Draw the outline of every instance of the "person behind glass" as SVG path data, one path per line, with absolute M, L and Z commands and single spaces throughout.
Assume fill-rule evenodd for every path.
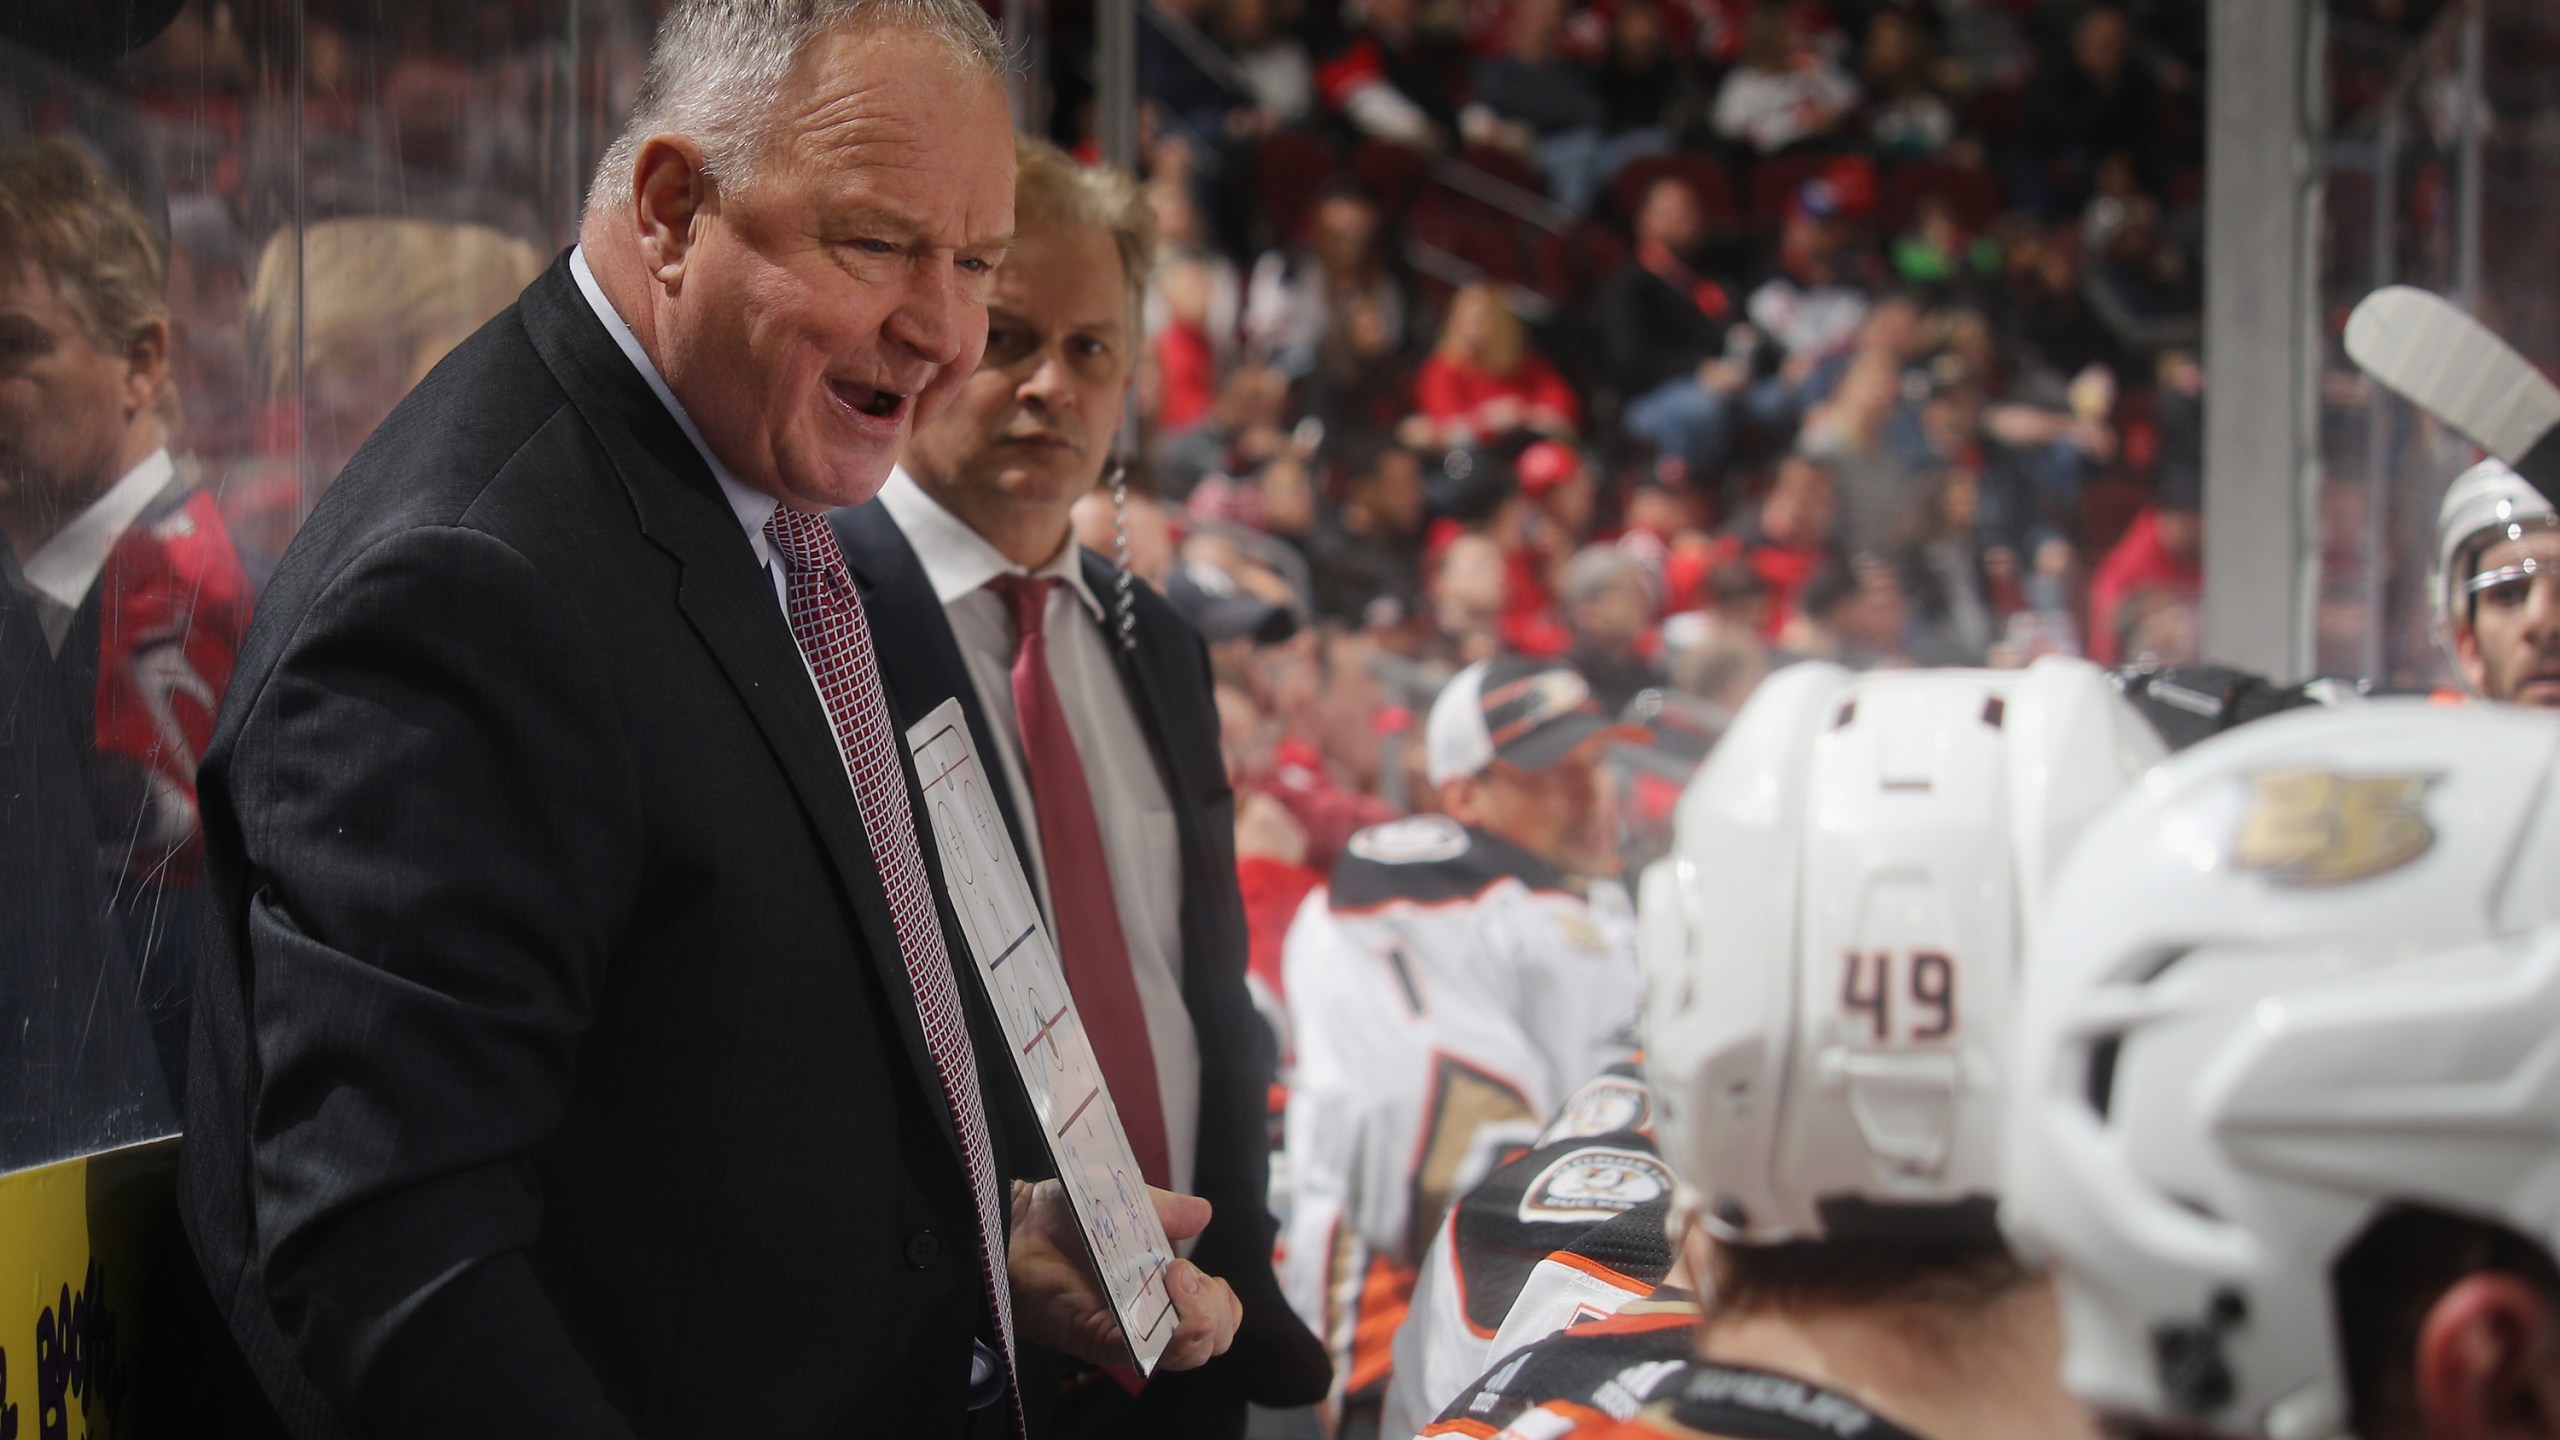
M 200 925 L 202 862 L 197 814 L 196 773 L 249 618 L 263 561 L 238 549 L 210 495 L 179 473 L 168 448 L 179 405 L 171 377 L 165 257 L 135 206 L 79 147 L 57 138 L 0 148 L 0 523 L 58 676 L 61 706 L 92 815 L 96 883 L 131 943 L 141 996 L 173 1088 L 184 1084 L 187 994 Z
M 1070 985 L 1147 1181 L 1216 1206 L 1194 1256 L 1238 1289 L 1247 1319 L 1229 1353 L 1196 1372 L 1146 1382 L 1025 1353 L 1025 1397 L 1036 1434 L 1242 1436 L 1248 1399 L 1277 1406 L 1313 1402 L 1327 1380 L 1322 1350 L 1281 1300 L 1272 1274 L 1263 1114 L 1269 1075 L 1245 984 L 1245 930 L 1236 877 L 1231 792 L 1223 769 L 1208 658 L 1200 637 L 1152 587 L 1123 583 L 1110 562 L 1074 543 L 1070 513 L 1107 467 L 1142 339 L 1137 312 L 1153 236 L 1143 195 L 1123 172 L 1084 168 L 1045 142 L 1016 140 L 1015 246 L 991 282 L 986 353 L 939 419 L 915 431 L 877 501 L 830 516 L 866 606 L 901 619 L 878 634 L 880 665 L 900 729 L 957 696 L 984 762 L 1004 775 L 997 803 L 1044 901 Z M 1037 1155 L 1037 1120 L 1022 1106 L 999 1106 L 1000 1128 L 1019 1128 L 1021 1149 Z
M 256 1373 L 299 1436 L 1020 1435 L 1016 1339 L 1100 1360 L 1124 1353 L 1056 1183 L 1021 1185 L 983 1098 L 1016 1084 L 998 1053 L 974 1043 L 914 787 L 882 696 L 870 637 L 912 622 L 865 616 L 823 513 L 874 494 L 909 435 L 953 400 L 984 348 L 987 287 L 1014 229 L 1011 143 L 997 35 L 969 0 L 685 0 L 664 21 L 629 124 L 600 165 L 577 245 L 424 379 L 349 462 L 280 565 L 203 770 L 207 847 L 228 963 L 201 966 L 181 1201 L 204 1270 Z M 1233 1290 L 1182 1259 L 1166 1277 L 1180 1316 L 1164 1364 L 1189 1369 L 1227 1346 L 1239 1321 Z M 1155 1197 L 1171 1237 L 1196 1235 L 1210 1207 L 1193 1197 Z
M 2436 567 L 2430 578 L 2439 638 L 2473 695 L 2489 700 L 2560 709 L 2560 514 L 2542 493 L 2501 462 L 2487 459 L 2463 472 L 2448 488 L 2439 510 Z
M 1331 1435 L 1377 1438 L 1395 1359 L 1392 1342 L 1411 1308 L 1416 1272 L 1448 1209 L 1514 1151 L 1528 1147 L 1569 1094 L 1622 1054 L 1640 999 L 1633 909 L 1623 889 L 1608 748 L 1643 733 L 1617 724 L 1570 666 L 1506 653 L 1462 668 L 1432 702 L 1420 747 L 1440 811 L 1391 821 L 1353 835 L 1324 887 L 1304 901 L 1283 944 L 1283 985 L 1295 1054 L 1285 1122 L 1289 1204 L 1280 1269 L 1290 1302 L 1314 1325 L 1334 1357 L 1336 1381 L 1324 1407 Z

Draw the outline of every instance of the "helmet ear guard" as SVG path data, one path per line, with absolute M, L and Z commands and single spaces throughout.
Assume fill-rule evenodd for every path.
M 2339 1256 L 2396 1203 L 2496 1219 L 2548 1247 L 2560 1229 L 2560 1147 L 2546 1118 L 2560 1109 L 2560 824 L 2548 793 L 2560 736 L 2547 720 L 2488 708 L 2390 701 L 2280 716 L 2198 744 L 2098 821 L 2063 867 L 2044 911 L 2017 1030 L 2002 1222 L 2022 1255 L 2055 1265 L 2061 1280 L 2068 1384 L 2098 1408 L 2224 1434 L 2321 1440 L 2344 1433 L 2349 1409 L 2332 1278 Z

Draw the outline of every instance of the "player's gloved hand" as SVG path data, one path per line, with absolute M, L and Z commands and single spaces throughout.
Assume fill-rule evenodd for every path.
M 1128 1357 L 1120 1326 L 1087 1256 L 1075 1217 L 1059 1181 L 1052 1179 L 1034 1184 L 1016 1180 L 1011 1191 L 1012 1222 L 1008 1264 L 1019 1337 L 1095 1364 L 1124 1364 Z M 1165 1283 L 1176 1307 L 1177 1327 L 1158 1364 L 1167 1371 L 1195 1368 L 1228 1349 L 1241 1322 L 1241 1304 L 1230 1286 L 1182 1258 L 1169 1265 Z M 1166 1236 L 1177 1243 L 1203 1232 L 1213 1209 L 1206 1199 L 1148 1187 Z

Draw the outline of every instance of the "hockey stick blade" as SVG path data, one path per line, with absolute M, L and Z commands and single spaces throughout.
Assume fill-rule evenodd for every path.
M 2374 291 L 2349 316 L 2344 337 L 2347 354 L 2372 377 L 2505 462 L 2547 496 L 2560 495 L 2560 390 L 2500 337 L 2444 298 L 2412 287 L 2396 286 Z

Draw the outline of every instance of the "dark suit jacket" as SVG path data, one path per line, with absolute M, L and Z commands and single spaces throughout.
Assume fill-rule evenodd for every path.
M 706 467 L 583 302 L 562 261 L 438 367 L 349 464 L 282 562 L 256 619 L 200 780 L 221 951 L 201 969 L 182 1201 L 213 1291 L 267 1386 L 302 1431 L 452 1437 L 963 1435 L 975 1423 L 963 1406 L 972 1337 L 986 1332 L 971 1197 L 856 803 L 772 586 Z
M 1267 1209 L 1267 1092 L 1272 1058 L 1245 986 L 1246 934 L 1234 852 L 1234 799 L 1225 776 L 1206 649 L 1200 637 L 1150 586 L 1134 586 L 1134 651 L 1112 647 L 1164 776 L 1177 821 L 1182 887 L 1180 918 L 1185 1000 L 1199 1039 L 1202 1091 L 1194 1189 L 1214 1204 L 1214 1220 L 1193 1254 L 1196 1264 L 1232 1284 L 1244 1309 L 1243 1323 L 1232 1350 L 1195 1373 L 1160 1376 L 1143 1391 L 1131 1433 L 1189 1436 L 1242 1435 L 1246 1400 L 1282 1407 L 1321 1399 L 1330 1371 L 1322 1347 L 1283 1300 L 1272 1272 L 1273 1225 Z M 961 652 L 917 555 L 885 507 L 873 504 L 836 512 L 830 517 L 867 606 L 901 620 L 877 633 L 879 658 L 902 729 L 954 695 L 960 699 L 980 756 L 994 756 L 990 721 L 971 684 Z M 1007 1126 L 1017 1167 L 1048 1165 L 1033 1119 L 1010 1086 Z M 1115 594 L 1115 571 L 1088 551 L 1081 556 L 1087 582 L 1099 596 Z M 1026 849 L 1010 786 L 995 791 L 1016 848 Z M 1031 1363 L 1026 1361 L 1026 1395 L 1036 1411 L 1048 1398 Z
M 64 723 L 61 677 L 11 548 L 0 544 L 0 898 L 0 1016 L 7 1017 L 8 1049 L 0 1067 L 0 1173 L 171 1133 L 176 1118 L 136 995 L 139 984 L 124 928 L 99 887 L 92 812 L 82 791 L 83 747 Z

